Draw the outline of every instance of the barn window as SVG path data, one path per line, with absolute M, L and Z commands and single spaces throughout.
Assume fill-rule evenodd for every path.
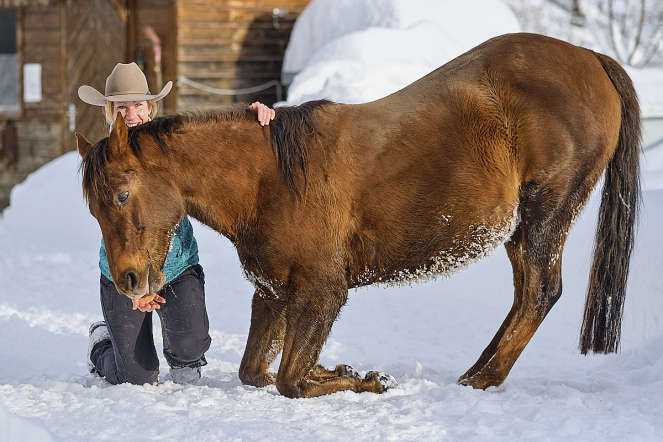
M 0 10 L 0 113 L 7 112 L 15 112 L 20 110 L 19 104 L 19 83 L 17 45 L 16 10 L 12 9 Z

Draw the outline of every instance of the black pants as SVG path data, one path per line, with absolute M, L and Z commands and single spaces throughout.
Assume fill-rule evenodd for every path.
M 159 362 L 152 334 L 152 313 L 133 310 L 131 299 L 117 292 L 113 283 L 102 274 L 100 288 L 102 309 L 111 339 L 98 343 L 93 349 L 91 360 L 99 374 L 112 384 L 128 383 L 137 384 L 154 383 L 158 382 Z M 163 346 L 164 354 L 168 363 L 172 368 L 201 366 L 207 364 L 203 354 L 210 348 L 209 323 L 205 305 L 204 282 L 204 274 L 201 265 L 195 265 L 186 270 L 174 280 L 163 287 L 158 294 L 166 300 L 157 311 L 162 324 Z

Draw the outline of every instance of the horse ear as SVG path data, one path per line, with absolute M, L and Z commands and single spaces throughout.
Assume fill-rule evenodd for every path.
M 85 137 L 81 134 L 77 132 L 75 132 L 75 134 L 77 142 L 77 149 L 80 155 L 84 160 L 90 151 L 91 147 L 91 145 Z
M 125 122 L 123 117 L 120 112 L 118 112 L 115 119 L 110 131 L 109 140 L 110 153 L 115 154 L 122 155 L 125 150 L 126 150 L 128 142 L 128 130 Z

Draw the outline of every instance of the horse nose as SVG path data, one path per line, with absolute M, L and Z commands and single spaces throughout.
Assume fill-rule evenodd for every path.
M 127 285 L 128 288 L 133 292 L 137 289 L 139 282 L 139 276 L 137 271 L 133 269 L 129 269 L 125 274 L 125 278 Z

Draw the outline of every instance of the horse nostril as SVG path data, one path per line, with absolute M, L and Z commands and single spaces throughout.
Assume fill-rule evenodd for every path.
M 137 287 L 139 283 L 139 278 L 138 274 L 135 270 L 131 270 L 126 273 L 126 278 L 129 286 L 132 291 L 134 291 Z

